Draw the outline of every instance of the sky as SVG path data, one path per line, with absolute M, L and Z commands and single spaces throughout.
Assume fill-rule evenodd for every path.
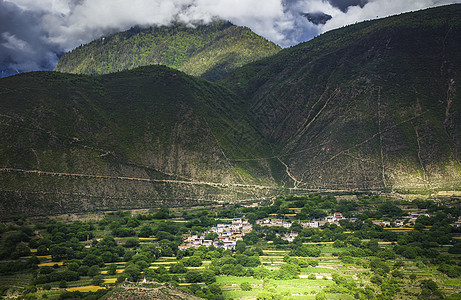
M 237 25 L 248 27 L 258 34 L 284 47 L 288 47 L 309 40 L 326 31 L 358 22 L 431 7 L 454 3 L 461 3 L 461 0 L 0 0 L 0 77 L 28 71 L 45 70 L 52 70 L 62 54 L 82 44 L 86 44 L 99 37 L 112 33 L 126 30 L 133 26 L 144 26 L 167 25 L 178 21 L 191 24 L 199 22 L 207 23 L 216 19 L 226 19 Z

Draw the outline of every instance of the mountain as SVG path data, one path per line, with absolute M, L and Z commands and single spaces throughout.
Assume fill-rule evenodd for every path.
M 457 189 L 461 188 L 461 23 L 461 5 L 457 4 L 420 11 L 362 23 L 327 32 L 310 41 L 282 51 L 276 55 L 245 66 L 232 73 L 222 82 L 246 99 L 249 117 L 259 132 L 272 143 L 274 157 L 286 165 L 287 176 L 299 188 L 404 190 L 409 189 Z
M 219 200 L 228 201 L 257 198 L 273 194 L 276 185 L 268 163 L 252 159 L 262 157 L 269 147 L 244 117 L 242 100 L 226 88 L 163 66 L 145 66 L 134 70 L 99 76 L 76 75 L 53 72 L 32 72 L 0 79 L 0 93 L 2 97 L 0 104 L 0 136 L 2 140 L 0 151 L 0 211 L 2 215 L 22 212 L 30 214 L 121 208 L 152 207 L 164 204 L 183 205 Z
M 159 64 L 183 71 L 190 75 L 199 76 L 215 82 L 229 72 L 243 65 L 274 54 L 280 51 L 280 47 L 255 34 L 249 28 L 236 26 L 224 21 L 216 21 L 206 25 L 198 25 L 194 28 L 180 23 L 170 26 L 152 27 L 144 29 L 134 27 L 127 31 L 103 37 L 88 44 L 81 46 L 62 56 L 54 71 L 90 75 L 111 73 L 146 65 Z
M 237 69 L 217 84 L 164 66 L 153 65 L 99 76 L 79 75 L 54 72 L 33 72 L 0 79 L 0 191 L 0 218 L 20 213 L 35 214 L 64 213 L 111 209 L 150 208 L 166 204 L 170 206 L 265 199 L 287 192 L 329 190 L 363 191 L 461 190 L 461 86 L 461 5 L 450 5 L 348 26 L 324 34 L 312 40 Z

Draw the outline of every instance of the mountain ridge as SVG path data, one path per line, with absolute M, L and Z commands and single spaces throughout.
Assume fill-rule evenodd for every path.
M 146 65 L 159 64 L 183 71 L 189 75 L 200 76 L 211 81 L 216 81 L 232 70 L 245 64 L 276 53 L 282 48 L 255 34 L 248 28 L 234 25 L 225 21 L 215 21 L 208 24 L 197 24 L 194 28 L 178 22 L 169 26 L 151 27 L 147 28 L 133 27 L 126 31 L 102 37 L 86 45 L 82 45 L 63 55 L 58 62 L 55 71 L 79 74 L 98 75 L 111 73 Z
M 183 205 L 204 203 L 265 200 L 281 194 L 325 190 L 358 191 L 461 190 L 461 97 L 459 93 L 461 80 L 461 5 L 452 5 L 349 26 L 321 35 L 313 40 L 282 51 L 277 54 L 239 68 L 216 84 L 164 66 L 154 65 L 98 76 L 79 75 L 54 72 L 33 72 L 0 79 L 0 132 L 3 143 L 0 148 L 0 212 L 34 214 L 116 209 L 143 208 L 165 205 Z
M 228 201 L 269 194 L 265 187 L 261 191 L 259 186 L 270 186 L 271 190 L 277 188 L 267 166 L 261 163 L 229 161 L 233 158 L 253 158 L 266 147 L 239 112 L 239 98 L 223 87 L 162 66 L 147 66 L 128 71 L 95 77 L 51 72 L 40 72 L 17 75 L 0 80 L 0 90 L 3 96 L 1 122 L 3 145 L 1 149 L 2 212 L 18 211 L 20 203 L 45 203 L 56 206 L 55 211 L 105 209 L 113 207 L 140 207 L 168 202 L 196 203 L 220 199 Z M 43 210 L 41 206 L 29 205 L 27 211 L 36 213 Z M 16 101 L 19 94 L 22 101 Z
M 299 187 L 331 187 L 344 188 L 360 185 L 377 189 L 400 188 L 411 185 L 422 189 L 441 188 L 457 188 L 461 178 L 459 152 L 461 146 L 460 125 L 459 73 L 461 42 L 459 38 L 461 5 L 450 5 L 352 25 L 325 33 L 311 41 L 284 50 L 273 56 L 240 68 L 224 79 L 223 83 L 247 99 L 247 107 L 258 131 L 272 142 L 283 148 L 273 156 L 286 157 L 285 165 Z

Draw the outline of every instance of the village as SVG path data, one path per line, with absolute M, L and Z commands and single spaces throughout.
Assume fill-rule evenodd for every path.
M 233 218 L 231 224 L 220 224 L 208 230 L 204 231 L 202 235 L 193 234 L 185 235 L 183 243 L 177 248 L 181 250 L 189 248 L 198 248 L 201 246 L 210 246 L 221 247 L 225 249 L 234 250 L 236 245 L 237 241 L 242 240 L 245 235 L 252 231 L 253 227 L 248 220 L 240 218 Z M 351 222 L 355 222 L 357 218 L 345 218 L 341 212 L 336 212 L 331 215 L 325 217 L 320 220 L 304 221 L 297 221 L 304 228 L 319 228 L 327 224 L 334 224 L 341 227 L 339 221 L 348 219 Z M 421 216 L 429 217 L 428 213 L 412 213 L 405 220 L 399 219 L 392 221 L 380 221 L 382 220 L 373 221 L 373 224 L 385 227 L 401 227 L 407 224 L 414 224 L 417 218 Z M 273 218 L 265 218 L 256 220 L 255 224 L 262 226 L 282 227 L 288 229 L 292 227 L 292 220 L 279 219 Z M 298 232 L 288 232 L 282 235 L 277 234 L 282 239 L 291 243 L 298 236 Z M 204 238 L 210 233 L 215 233 L 214 239 L 208 239 Z
M 252 231 L 252 225 L 248 221 L 241 218 L 233 218 L 231 224 L 217 224 L 217 226 L 210 229 L 204 232 L 201 236 L 195 235 L 187 235 L 182 244 L 177 249 L 182 250 L 189 248 L 197 248 L 201 246 L 209 247 L 210 246 L 221 247 L 227 250 L 228 249 L 232 250 L 235 249 L 236 243 L 238 240 L 242 240 L 244 235 Z M 211 233 L 215 233 L 215 239 L 213 240 L 204 238 Z

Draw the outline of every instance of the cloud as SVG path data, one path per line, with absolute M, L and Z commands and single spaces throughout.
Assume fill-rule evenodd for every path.
M 235 24 L 248 27 L 258 34 L 284 47 L 290 46 L 308 40 L 322 32 L 360 21 L 433 6 L 457 2 L 453 0 L 417 0 L 411 1 L 389 0 L 216 0 L 42 0 L 0 0 L 0 76 L 27 71 L 52 69 L 62 53 L 107 34 L 128 29 L 133 26 L 167 25 L 174 21 L 181 21 L 186 23 L 209 22 L 217 18 L 229 20 Z

